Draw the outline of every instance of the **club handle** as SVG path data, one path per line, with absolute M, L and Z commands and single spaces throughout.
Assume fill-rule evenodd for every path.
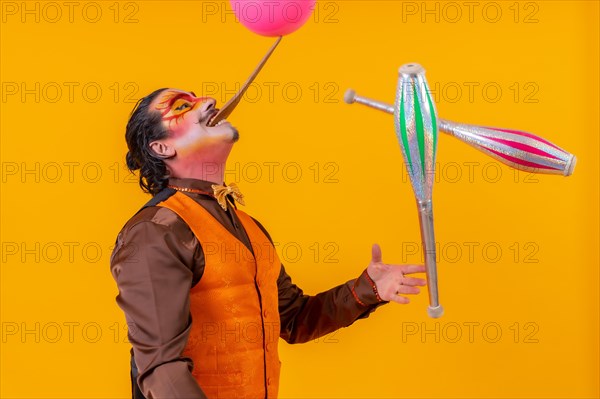
M 394 113 L 394 109 L 393 105 L 382 102 L 365 97 L 360 96 L 356 95 L 355 91 L 349 88 L 344 95 L 344 101 L 349 104 L 356 102 L 370 107 L 376 109 L 392 114 Z
M 436 250 L 434 228 L 432 202 L 428 201 L 423 202 L 417 201 L 423 251 L 425 262 L 429 299 L 428 315 L 433 318 L 440 318 L 443 314 L 443 308 L 439 303 L 437 268 Z

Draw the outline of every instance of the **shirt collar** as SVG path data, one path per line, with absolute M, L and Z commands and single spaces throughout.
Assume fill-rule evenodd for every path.
M 213 193 L 212 185 L 216 183 L 204 180 L 189 178 L 180 178 L 170 177 L 168 184 L 179 187 L 193 189 L 197 189 L 209 193 Z
M 168 184 L 174 186 L 184 188 L 195 189 L 203 191 L 212 195 L 209 197 L 215 199 L 212 197 L 213 191 L 212 185 L 217 183 L 209 181 L 191 178 L 181 178 L 169 177 Z M 227 197 L 229 203 L 236 209 L 238 209 L 234 201 L 229 194 Z M 224 186 L 224 183 L 220 184 Z

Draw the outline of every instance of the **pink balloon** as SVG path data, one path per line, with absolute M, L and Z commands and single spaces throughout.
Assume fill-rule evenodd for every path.
M 265 36 L 281 36 L 289 34 L 300 28 L 310 18 L 315 6 L 316 0 L 230 0 L 231 5 L 238 20 L 246 27 L 257 34 Z

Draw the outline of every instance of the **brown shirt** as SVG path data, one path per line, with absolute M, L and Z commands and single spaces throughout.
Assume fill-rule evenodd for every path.
M 139 374 L 137 381 L 145 396 L 152 392 L 154 397 L 191 398 L 204 398 L 203 392 L 190 372 L 193 366 L 191 359 L 180 356 L 186 346 L 191 326 L 189 292 L 201 279 L 204 269 L 204 252 L 197 239 L 184 221 L 172 211 L 162 207 L 150 206 L 141 210 L 128 221 L 119 234 L 111 259 L 111 272 L 119 288 L 117 303 L 124 312 L 129 328 L 129 338 Z M 294 284 L 282 265 L 278 280 L 279 309 L 281 324 L 280 337 L 289 343 L 307 342 L 351 324 L 358 319 L 366 317 L 384 302 L 378 301 L 365 271 L 357 278 L 314 296 L 305 295 L 301 289 Z M 208 195 L 184 192 L 202 206 L 251 251 L 252 247 L 242 225 L 230 204 L 227 211 L 222 209 L 214 198 Z M 212 193 L 211 182 L 193 179 L 170 178 L 169 185 L 200 190 Z M 262 225 L 257 225 L 270 237 Z

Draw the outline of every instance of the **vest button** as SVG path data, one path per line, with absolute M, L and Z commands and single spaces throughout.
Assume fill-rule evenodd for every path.
M 268 311 L 266 310 L 263 311 L 264 318 L 267 318 L 268 316 Z
M 266 347 L 266 351 L 269 352 L 271 351 L 271 344 L 269 343 L 267 343 Z
M 270 377 L 268 377 L 267 381 L 267 385 L 269 385 L 269 387 L 272 383 L 272 378 Z

